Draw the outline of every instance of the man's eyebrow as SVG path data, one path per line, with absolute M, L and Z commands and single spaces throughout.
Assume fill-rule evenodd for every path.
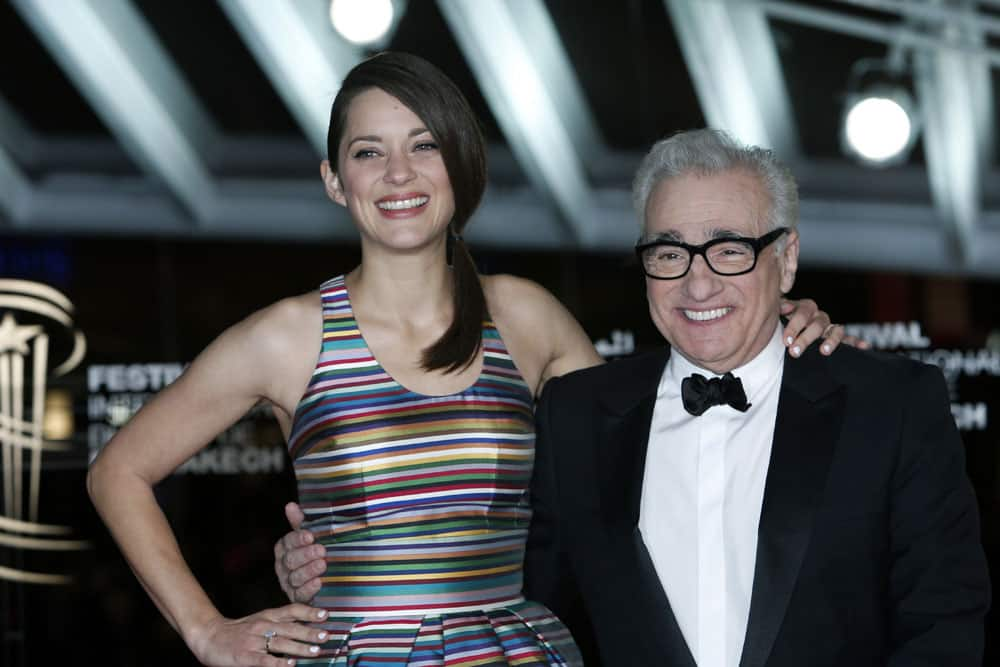
M 662 232 L 652 235 L 644 235 L 640 243 L 651 243 L 662 242 L 677 243 L 684 242 L 680 235 L 672 231 L 665 231 L 667 232 Z

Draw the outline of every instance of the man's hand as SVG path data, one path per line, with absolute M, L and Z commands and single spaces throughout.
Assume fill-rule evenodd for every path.
M 315 539 L 310 531 L 299 529 L 305 517 L 297 503 L 288 503 L 285 507 L 285 514 L 293 530 L 281 538 L 275 545 L 275 570 L 282 589 L 291 601 L 307 603 L 318 593 L 321 587 L 321 577 L 326 571 L 325 549 L 322 545 L 314 544 Z

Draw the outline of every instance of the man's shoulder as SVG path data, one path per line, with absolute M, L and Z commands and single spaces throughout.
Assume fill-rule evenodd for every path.
M 834 377 L 848 385 L 860 385 L 876 390 L 926 382 L 941 382 L 942 374 L 938 367 L 910 358 L 901 353 L 876 350 L 863 350 L 841 345 L 833 355 L 827 357 L 814 353 Z
M 548 381 L 566 391 L 586 391 L 605 390 L 626 384 L 655 382 L 661 374 L 669 355 L 669 348 L 663 347 L 658 349 L 611 361 L 603 364 L 574 371 Z

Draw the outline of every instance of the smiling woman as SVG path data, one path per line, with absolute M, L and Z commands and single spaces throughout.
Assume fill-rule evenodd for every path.
M 451 242 L 457 241 L 481 199 L 486 183 L 485 143 L 477 120 L 459 89 L 433 65 L 417 57 L 400 54 L 383 54 L 352 70 L 344 82 L 332 108 L 328 136 L 328 160 L 322 168 L 328 194 L 341 205 L 348 205 L 346 195 L 357 188 L 354 208 L 347 206 L 364 233 L 363 196 L 379 195 L 381 216 L 392 218 L 388 211 L 401 211 L 400 218 L 423 212 L 429 201 L 414 209 L 402 209 L 399 200 L 435 196 L 430 214 L 449 228 Z M 424 368 L 454 370 L 470 364 L 479 348 L 479 328 L 485 313 L 485 302 L 472 259 L 462 241 L 452 250 L 454 318 L 450 327 L 423 355 Z M 401 186 L 414 183 L 433 189 L 433 193 L 411 193 Z M 359 181 L 347 183 L 356 172 Z
M 145 588 L 202 663 L 216 665 L 286 665 L 289 659 L 323 665 L 580 665 L 582 658 L 569 632 L 548 609 L 522 596 L 523 561 L 531 510 L 527 491 L 534 459 L 534 401 L 547 379 L 602 362 L 585 333 L 559 302 L 537 284 L 510 276 L 479 276 L 460 236 L 481 199 L 486 180 L 485 147 L 477 121 L 456 86 L 432 65 L 412 55 L 384 53 L 363 62 L 348 74 L 330 112 L 329 157 L 320 167 L 329 198 L 347 208 L 361 238 L 361 264 L 312 292 L 280 301 L 227 330 L 115 436 L 95 462 L 87 479 L 92 499 Z M 301 506 L 288 509 L 289 519 L 304 526 L 275 549 L 306 545 L 308 580 L 295 591 L 284 577 L 285 590 L 316 605 L 293 604 L 230 620 L 217 610 L 190 572 L 153 494 L 152 487 L 260 401 L 270 403 L 287 440 L 295 470 Z M 809 302 L 790 318 L 789 330 L 802 345 L 817 337 L 830 321 Z

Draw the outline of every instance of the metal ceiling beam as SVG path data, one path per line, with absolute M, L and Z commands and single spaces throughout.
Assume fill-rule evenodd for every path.
M 186 211 L 162 191 L 143 179 L 98 179 L 91 176 L 73 178 L 65 176 L 35 184 L 29 196 L 19 199 L 0 194 L 1 211 L 15 229 L 78 235 L 126 233 L 139 236 L 201 238 L 228 238 L 356 243 L 356 230 L 343 209 L 330 203 L 314 180 L 288 181 L 235 180 L 219 182 L 219 213 L 213 226 L 193 226 Z M 939 216 L 931 204 L 899 204 L 808 198 L 801 201 L 802 266 L 851 270 L 886 270 L 976 276 L 1000 280 L 1000 264 L 993 259 L 1000 255 L 1000 213 L 987 213 L 977 231 L 976 245 L 983 250 L 964 262 L 957 261 L 948 243 L 948 231 L 939 224 Z M 490 189 L 466 236 L 476 249 L 519 248 L 560 251 L 572 247 L 547 203 L 530 187 Z M 639 230 L 630 209 L 628 191 L 623 188 L 595 189 L 593 200 L 595 214 L 606 221 L 591 249 L 628 256 Z M 11 188 L 0 155 L 0 190 Z M 7 201 L 17 201 L 15 217 L 7 215 Z
M 948 35 L 931 36 L 922 31 L 901 25 L 860 18 L 843 12 L 798 4 L 787 0 L 745 0 L 762 8 L 768 16 L 812 27 L 899 46 L 932 49 L 953 50 L 978 58 L 995 67 L 1000 65 L 1000 50 L 987 46 L 978 46 Z M 726 0 L 733 3 L 741 0 Z
M 915 81 L 923 117 L 923 141 L 932 195 L 938 212 L 950 231 L 962 259 L 970 262 L 976 255 L 976 229 L 980 215 L 983 159 L 989 156 L 980 146 L 992 143 L 992 109 L 990 73 L 984 62 L 965 53 L 949 50 L 921 50 L 914 53 Z M 972 44 L 983 44 L 983 36 L 964 13 L 954 8 L 950 20 L 936 26 L 948 38 L 966 40 Z
M 14 158 L 22 164 L 30 164 L 34 162 L 34 147 L 37 140 L 33 131 L 23 120 L 18 112 L 10 106 L 0 93 L 0 146 L 7 151 L 9 157 Z
M 347 72 L 362 59 L 362 51 L 341 38 L 330 25 L 328 0 L 297 0 L 290 2 L 267 0 L 219 0 L 222 7 L 317 153 L 326 156 L 326 139 L 330 107 Z
M 23 219 L 23 209 L 30 197 L 32 185 L 18 164 L 29 164 L 33 162 L 36 139 L 33 132 L 0 94 L 0 211 L 11 225 L 18 225 Z
M 135 162 L 164 182 L 178 199 L 192 211 L 196 220 L 211 220 L 215 196 L 214 184 L 206 166 L 205 156 L 217 137 L 215 127 L 194 96 L 142 17 L 128 0 L 13 0 L 14 6 Z
M 336 241 L 356 243 L 357 232 L 345 209 L 330 202 L 317 179 L 293 180 L 232 179 L 219 182 L 217 212 L 212 226 L 193 226 L 185 210 L 159 188 L 145 179 L 101 178 L 90 174 L 78 175 L 64 174 L 36 185 L 30 196 L 20 201 L 13 223 L 19 228 L 28 227 L 35 231 L 82 235 L 124 233 L 139 235 L 220 238 Z M 556 248 L 566 246 L 563 230 L 549 208 L 529 186 L 517 188 L 490 189 L 468 232 L 469 241 L 479 248 L 498 247 Z M 0 192 L 15 181 L 4 178 L 3 163 L 0 158 Z
M 31 184 L 18 167 L 10 153 L 0 146 L 0 210 L 11 225 L 17 226 L 23 221 L 23 210 L 31 195 Z
M 774 149 L 785 160 L 794 160 L 800 152 L 795 119 L 773 39 L 762 8 L 752 3 L 736 3 L 725 0 L 664 0 L 708 126 L 726 130 L 743 142 Z
M 810 200 L 802 200 L 800 209 L 802 241 L 799 266 L 824 266 L 839 269 L 853 269 L 902 271 L 923 274 L 964 275 L 1000 279 L 1000 264 L 994 260 L 1000 251 L 1000 224 L 979 227 L 976 244 L 984 250 L 964 261 L 957 260 L 949 242 L 948 233 L 939 223 L 936 210 L 926 206 L 863 204 Z
M 576 144 L 586 166 L 589 161 L 600 159 L 606 149 L 603 138 L 592 113 L 552 18 L 542 1 L 506 0 L 506 4 L 524 43 L 531 57 L 572 141 Z
M 584 111 L 588 108 L 580 92 L 554 26 L 541 0 L 479 0 L 473 3 L 462 0 L 438 0 L 438 4 L 515 156 L 533 184 L 568 226 L 576 242 L 585 247 L 597 243 L 602 222 L 593 212 L 592 197 L 585 164 L 597 130 Z
M 976 12 L 972 3 L 977 0 L 965 0 L 964 7 L 953 2 L 948 6 L 937 0 L 921 0 L 917 2 L 910 0 L 837 0 L 842 4 L 855 6 L 876 11 L 893 13 L 912 18 L 922 19 L 931 22 L 931 25 L 955 22 L 957 13 L 961 15 L 959 20 L 968 21 L 970 25 L 974 24 L 979 30 L 986 34 L 1000 34 L 1000 20 L 987 13 Z M 982 0 L 978 0 L 980 3 L 987 4 Z

